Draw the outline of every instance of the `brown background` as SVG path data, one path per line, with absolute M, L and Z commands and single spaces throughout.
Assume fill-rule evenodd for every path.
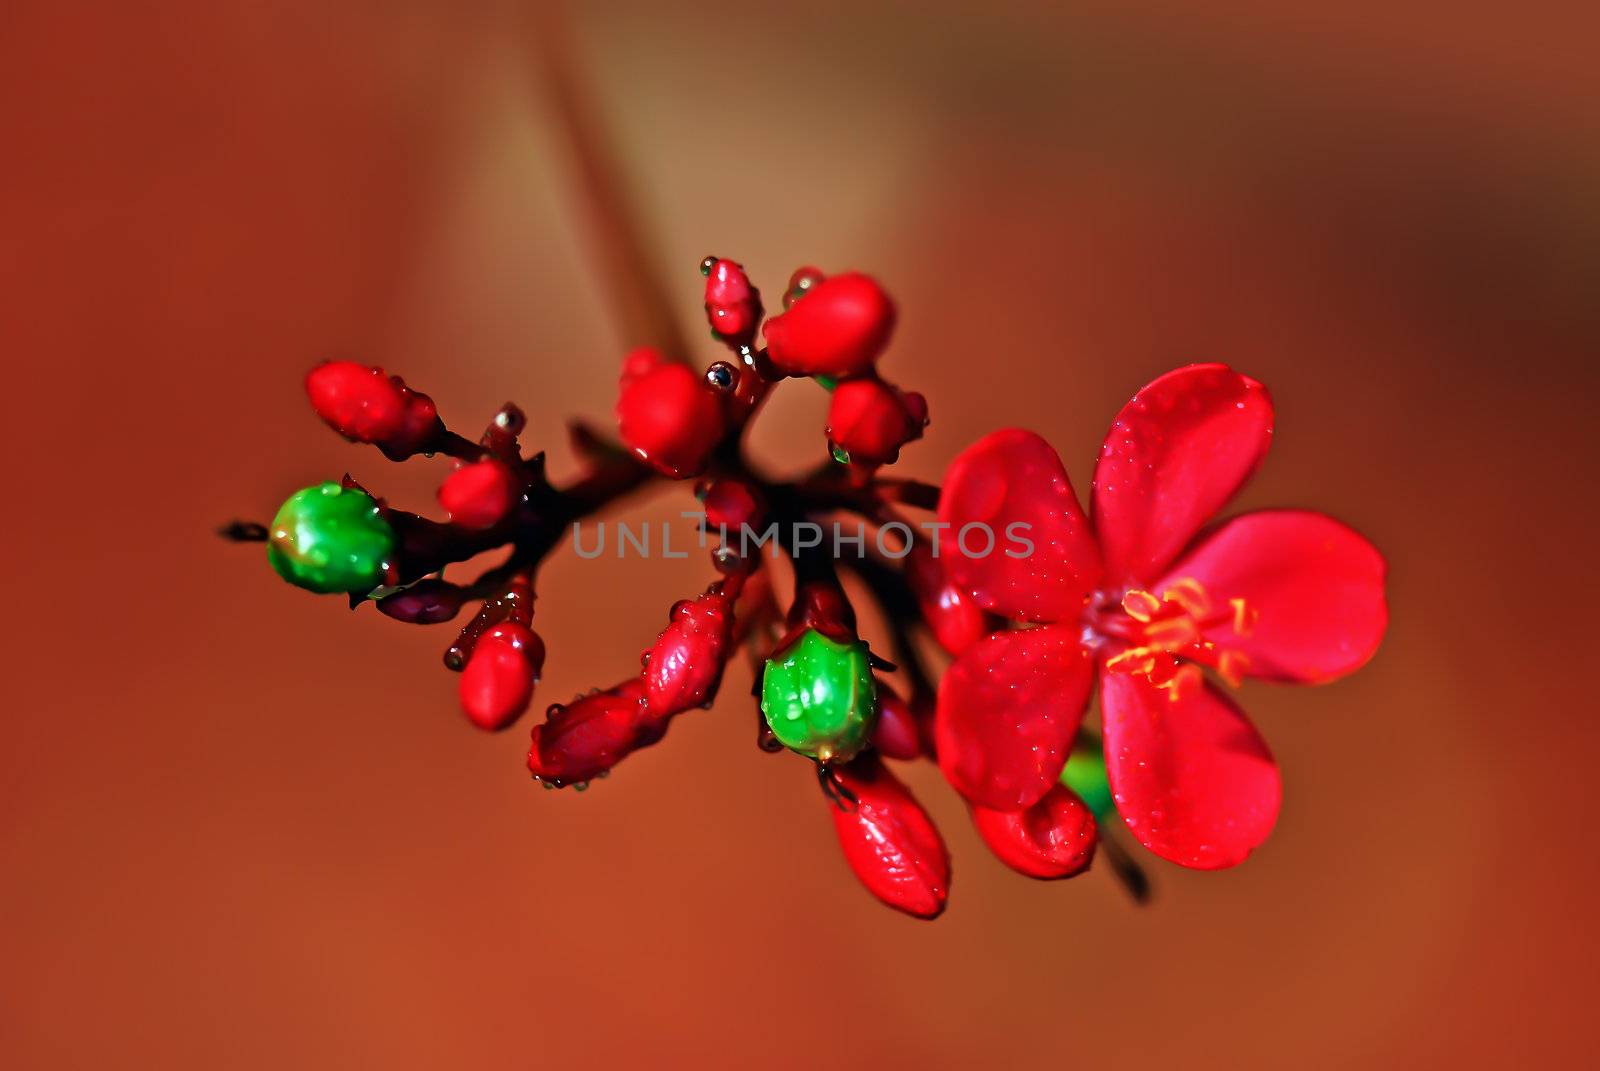
M 958 873 L 947 917 L 925 926 L 878 908 L 845 872 L 805 764 L 755 752 L 741 667 L 722 701 L 585 795 L 539 793 L 521 771 L 526 727 L 490 739 L 467 728 L 437 660 L 448 630 L 411 629 L 288 589 L 249 548 L 209 537 L 220 518 L 265 515 L 292 488 L 348 469 L 402 502 L 425 508 L 443 462 L 398 469 L 321 431 L 299 394 L 302 369 L 327 354 L 358 355 L 406 374 L 466 428 L 514 396 L 558 457 L 563 414 L 608 415 L 621 339 L 595 277 L 561 144 L 530 74 L 530 22 L 514 7 L 449 3 L 8 4 L 0 12 L 0 323 L 10 447 L 4 596 L 10 656 L 0 766 L 0 1062 L 7 1066 L 926 1066 L 995 1063 L 1138 1067 L 1574 1064 L 1587 1052 L 1594 1005 L 1595 413 L 1600 254 L 1600 81 L 1582 5 L 1316 4 L 1213 0 L 1153 13 L 1106 2 L 1053 12 L 1024 5 L 605 4 L 578 18 L 581 49 L 684 319 L 698 337 L 699 257 L 737 256 L 772 293 L 799 262 L 874 270 L 900 299 L 903 326 L 885 372 L 929 395 L 935 422 L 904 468 L 934 480 L 960 446 L 1002 422 L 1036 427 L 1059 445 L 1080 488 L 1114 409 L 1152 374 L 1193 358 L 1222 358 L 1268 382 L 1280 406 L 1275 452 L 1242 503 L 1315 505 L 1365 529 L 1390 556 L 1394 623 L 1381 655 L 1360 675 L 1324 689 L 1245 688 L 1244 700 L 1284 765 L 1288 797 L 1277 835 L 1242 869 L 1209 876 L 1158 866 L 1159 901 L 1139 912 L 1102 873 L 1062 885 L 1030 884 L 989 859 L 932 770 L 911 775 L 952 842 Z M 703 563 L 579 562 L 565 556 L 544 581 L 545 701 L 625 676 L 671 601 L 705 582 Z M 820 451 L 821 393 L 794 386 L 775 402 L 757 442 L 773 462 L 805 462 Z M 688 500 L 667 495 L 628 514 L 667 517 Z

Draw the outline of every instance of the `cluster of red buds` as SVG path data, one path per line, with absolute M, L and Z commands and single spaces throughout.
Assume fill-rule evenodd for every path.
M 1028 430 L 997 430 L 959 453 L 939 487 L 882 473 L 929 423 L 925 399 L 882 379 L 877 367 L 895 328 L 896 306 L 869 275 L 796 270 L 772 318 L 741 265 L 714 256 L 701 263 L 710 331 L 730 354 L 699 371 L 679 354 L 639 348 L 623 359 L 616 408 L 620 444 L 579 423 L 568 429 L 583 471 L 564 485 L 550 482 L 542 454 L 523 452 L 524 415 L 507 403 L 475 441 L 446 429 L 432 400 L 379 369 L 339 360 L 312 369 L 305 386 L 316 414 L 348 440 L 374 445 L 392 460 L 443 454 L 455 463 L 437 491 L 444 521 L 397 510 L 345 477 L 291 495 L 270 525 L 230 524 L 231 538 L 267 542 L 270 563 L 289 582 L 317 593 L 342 593 L 403 623 L 440 624 L 472 611 L 444 656 L 469 722 L 485 730 L 506 729 L 529 707 L 545 661 L 545 643 L 533 628 L 537 569 L 577 523 L 637 489 L 678 480 L 695 489 L 716 577 L 702 593 L 679 601 L 634 670 L 614 685 L 550 707 L 532 732 L 527 768 L 546 788 L 585 787 L 634 752 L 662 740 L 676 716 L 712 705 L 729 661 L 744 651 L 755 672 L 757 743 L 766 752 L 796 752 L 812 762 L 848 865 L 889 906 L 928 919 L 943 911 L 950 883 L 950 858 L 937 828 L 887 764 L 933 761 L 969 805 L 976 831 L 1000 862 L 1029 878 L 1060 879 L 1086 871 L 1098 851 L 1137 896 L 1147 885 L 1122 836 L 1177 864 L 1206 870 L 1237 864 L 1266 839 L 1279 812 L 1280 773 L 1266 745 L 1228 694 L 1247 678 L 1317 684 L 1354 671 L 1373 655 L 1386 627 L 1385 562 L 1368 541 L 1335 520 L 1309 511 L 1273 509 L 1209 524 L 1261 461 L 1272 436 L 1273 405 L 1261 384 L 1220 364 L 1183 366 L 1141 389 L 1114 420 L 1098 460 L 1086 514 L 1054 449 Z M 777 382 L 808 377 L 832 393 L 818 465 L 791 479 L 763 473 L 744 450 L 745 430 Z M 839 572 L 852 572 L 882 610 L 885 658 L 860 636 Z M 799 534 L 843 517 L 877 533 L 844 551 Z M 447 569 L 499 548 L 505 558 L 473 579 L 446 578 Z M 771 575 L 780 551 L 793 566 L 792 596 Z M 771 553 L 750 552 L 746 532 L 770 533 Z M 1085 720 L 1098 682 L 1098 715 Z

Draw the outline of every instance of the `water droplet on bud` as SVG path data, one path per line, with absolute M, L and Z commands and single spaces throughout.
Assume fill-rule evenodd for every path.
M 495 425 L 502 430 L 512 435 L 518 435 L 523 431 L 526 425 L 526 416 L 519 407 L 512 403 L 507 403 L 496 414 L 494 418 Z
M 813 287 L 826 277 L 818 268 L 808 266 L 797 269 L 791 276 L 783 297 L 783 305 L 785 309 L 789 308 Z
M 718 361 L 709 366 L 705 374 L 706 383 L 713 389 L 722 392 L 732 391 L 737 384 L 738 377 L 737 370 L 731 363 L 724 361 Z

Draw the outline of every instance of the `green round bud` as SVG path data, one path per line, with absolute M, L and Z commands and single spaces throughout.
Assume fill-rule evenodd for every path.
M 786 652 L 767 660 L 762 680 L 761 710 L 774 736 L 787 747 L 823 762 L 846 762 L 864 747 L 878 715 L 876 690 L 865 643 L 839 643 L 810 628 Z
M 377 502 L 365 492 L 330 482 L 300 490 L 286 500 L 271 524 L 268 560 L 275 571 L 290 583 L 317 593 L 366 593 L 382 582 L 396 546 L 396 534 L 381 514 Z
M 1108 781 L 1106 765 L 1101 748 L 1096 745 L 1080 744 L 1071 752 L 1060 777 L 1060 782 L 1079 797 L 1097 819 L 1105 818 L 1114 811 L 1114 800 Z

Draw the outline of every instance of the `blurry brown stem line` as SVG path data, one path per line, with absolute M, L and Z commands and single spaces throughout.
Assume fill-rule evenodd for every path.
M 653 345 L 678 361 L 687 358 L 688 345 L 667 295 L 667 288 L 652 266 L 638 217 L 628 200 L 625 181 L 605 137 L 574 52 L 568 17 L 562 4 L 536 5 L 532 20 L 532 44 L 539 78 L 569 147 L 576 172 L 576 188 L 585 205 L 608 304 L 616 311 L 625 346 Z

